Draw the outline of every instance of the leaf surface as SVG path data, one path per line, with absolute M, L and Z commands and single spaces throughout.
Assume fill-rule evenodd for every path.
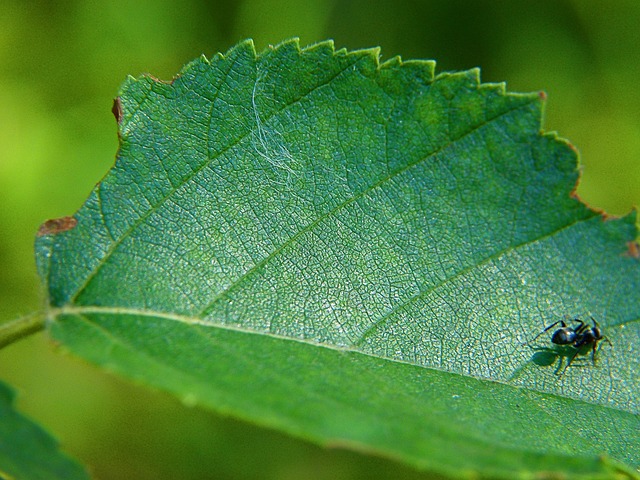
M 335 51 L 329 42 L 302 49 L 292 40 L 256 55 L 251 42 L 243 42 L 225 54 L 191 62 L 170 85 L 148 77 L 126 80 L 115 106 L 121 142 L 116 164 L 73 218 L 42 229 L 35 245 L 39 269 L 49 295 L 51 335 L 70 350 L 102 366 L 175 393 L 183 399 L 325 444 L 350 445 L 455 477 L 471 474 L 508 478 L 565 474 L 568 478 L 617 478 L 622 464 L 639 467 L 640 263 L 631 246 L 638 236 L 635 214 L 608 221 L 571 195 L 578 179 L 576 152 L 566 142 L 540 131 L 543 97 L 538 94 L 506 94 L 502 85 L 480 84 L 477 70 L 434 76 L 433 62 L 392 59 L 379 65 L 377 50 Z M 562 319 L 595 317 L 610 343 L 600 341 L 596 366 L 583 354 L 559 376 L 573 350 L 551 347 L 550 332 L 535 338 L 548 325 Z
M 40 480 L 77 480 L 89 478 L 83 468 L 58 450 L 58 446 L 55 440 L 47 433 L 30 421 L 15 411 L 12 404 L 14 396 L 13 392 L 4 384 L 0 382 L 0 479 L 5 480 L 21 479 Z

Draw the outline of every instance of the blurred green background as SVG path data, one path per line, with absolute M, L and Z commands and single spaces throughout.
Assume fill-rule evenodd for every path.
M 588 204 L 621 215 L 640 203 L 640 32 L 640 3 L 636 0 L 603 2 L 594 0 L 477 1 L 360 0 L 168 1 L 0 1 L 0 323 L 40 308 L 42 300 L 32 254 L 33 237 L 42 220 L 72 214 L 113 163 L 117 146 L 116 123 L 111 113 L 112 102 L 125 75 L 147 73 L 170 80 L 183 64 L 203 53 L 210 57 L 247 37 L 254 38 L 258 50 L 296 35 L 304 45 L 333 37 L 337 47 L 354 49 L 381 45 L 383 57 L 436 58 L 440 71 L 481 67 L 483 81 L 506 82 L 510 91 L 547 91 L 545 130 L 556 130 L 580 149 L 584 175 L 577 192 Z M 290 479 L 428 478 L 390 462 L 334 449 L 322 449 L 281 435 L 182 405 L 167 395 L 131 384 L 62 354 L 41 333 L 0 351 L 0 378 L 18 388 L 18 407 L 56 435 L 65 450 L 83 461 L 99 479 L 135 479 L 267 478 Z

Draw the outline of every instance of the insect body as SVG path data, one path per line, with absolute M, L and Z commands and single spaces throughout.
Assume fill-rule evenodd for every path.
M 592 316 L 593 327 L 578 318 L 571 320 L 578 325 L 572 327 L 568 326 L 563 320 L 558 321 L 545 328 L 536 338 L 560 324 L 560 327 L 552 333 L 551 342 L 557 345 L 564 346 L 569 346 L 576 349 L 564 368 L 559 374 L 562 375 L 571 364 L 579 353 L 584 350 L 587 346 L 591 347 L 592 353 L 592 362 L 595 367 L 596 360 L 596 349 L 598 342 L 604 340 L 611 344 L 611 342 L 603 336 L 601 329 L 595 319 Z

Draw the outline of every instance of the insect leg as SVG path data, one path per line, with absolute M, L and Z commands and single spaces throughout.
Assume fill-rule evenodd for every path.
M 565 366 L 562 370 L 562 372 L 558 375 L 561 376 L 562 376 L 566 370 L 572 363 L 576 357 L 578 355 L 579 351 L 577 348 L 574 354 L 573 354 Z
M 542 335 L 552 328 L 559 324 L 564 328 L 566 328 L 566 323 L 562 320 L 560 320 L 548 326 L 531 340 L 531 342 L 527 342 L 526 345 L 530 345 L 529 344 L 534 342 Z
M 606 337 L 602 337 L 600 340 L 595 342 L 593 346 L 592 359 L 592 360 L 594 367 L 596 364 L 596 355 L 600 350 L 602 348 L 602 344 L 598 347 L 597 348 L 597 344 L 601 341 L 608 343 L 611 346 L 613 346 L 612 342 Z
M 578 318 L 574 318 L 572 321 L 580 324 L 579 325 L 578 327 L 574 328 L 574 332 L 579 335 L 589 328 L 585 322 L 584 322 Z

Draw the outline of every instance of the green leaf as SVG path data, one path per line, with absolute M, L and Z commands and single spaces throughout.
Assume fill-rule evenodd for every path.
M 46 432 L 32 422 L 15 411 L 12 405 L 14 396 L 12 391 L 4 384 L 0 382 L 0 479 L 4 480 L 23 479 L 36 480 L 40 479 L 47 480 L 65 480 L 88 479 L 88 475 L 81 466 L 59 451 L 56 441 Z
M 637 478 L 639 415 L 640 263 L 637 257 L 635 215 L 606 221 L 571 195 L 578 179 L 577 154 L 568 143 L 541 131 L 542 94 L 506 94 L 503 85 L 480 84 L 478 70 L 434 76 L 434 62 L 390 60 L 379 65 L 377 50 L 335 51 L 330 41 L 302 49 L 292 40 L 257 55 L 249 40 L 210 61 L 203 57 L 189 64 L 170 85 L 148 77 L 126 80 L 115 106 L 121 143 L 116 163 L 75 216 L 44 224 L 36 243 L 38 267 L 49 294 L 51 335 L 73 352 L 108 369 L 175 393 L 189 403 L 196 403 L 323 444 L 342 445 L 397 459 L 417 467 L 456 477 L 547 478 Z M 563 318 L 596 318 L 610 343 L 599 342 L 596 367 L 582 354 L 560 375 L 573 349 L 554 348 L 548 332 L 533 340 L 546 326 Z

